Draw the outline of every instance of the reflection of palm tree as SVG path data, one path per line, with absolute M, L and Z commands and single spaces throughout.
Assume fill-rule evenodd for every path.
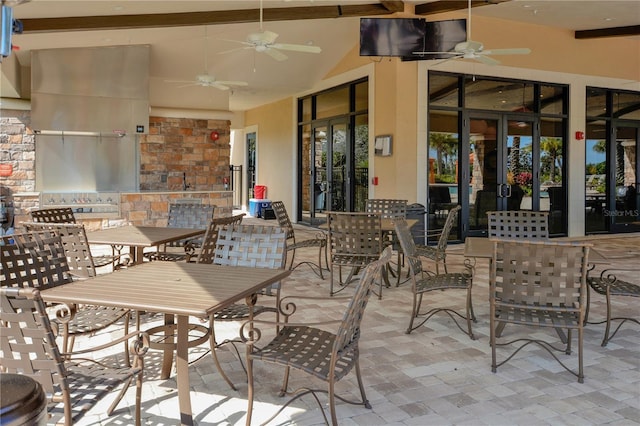
M 442 167 L 442 157 L 447 158 L 450 156 L 455 154 L 457 146 L 457 140 L 451 134 L 445 133 L 431 132 L 429 138 L 429 146 L 436 150 L 436 174 L 442 174 L 441 165 Z
M 543 138 L 541 141 L 541 150 L 549 157 L 550 161 L 550 180 L 555 183 L 556 179 L 556 167 L 560 168 L 562 166 L 560 164 L 556 164 L 557 161 L 562 158 L 562 141 L 558 138 Z

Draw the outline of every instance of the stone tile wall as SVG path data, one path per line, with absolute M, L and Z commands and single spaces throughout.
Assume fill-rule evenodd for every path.
M 141 137 L 140 150 L 141 161 L 140 170 L 140 190 L 157 191 L 182 191 L 186 182 L 189 190 L 204 191 L 222 190 L 224 186 L 224 178 L 230 177 L 230 121 L 224 120 L 191 119 L 179 118 L 150 117 L 149 134 Z M 211 137 L 212 131 L 218 134 L 218 140 Z

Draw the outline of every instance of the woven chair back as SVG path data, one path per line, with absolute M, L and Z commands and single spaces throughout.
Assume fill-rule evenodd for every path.
M 169 205 L 168 222 L 167 226 L 173 228 L 203 228 L 207 226 L 213 217 L 215 206 L 195 203 L 173 203 Z
M 2 328 L 0 335 L 0 364 L 3 372 L 23 374 L 33 378 L 41 384 L 45 393 L 49 395 L 64 393 L 68 399 L 69 386 L 66 380 L 67 372 L 61 355 L 55 341 L 55 337 L 43 302 L 37 289 L 29 288 L 15 288 L 1 287 L 0 292 L 0 321 Z
M 548 212 L 531 211 L 521 210 L 509 210 L 505 211 L 491 211 L 487 212 L 488 220 L 488 238 L 514 239 L 539 240 L 545 240 L 549 239 L 549 229 Z
M 493 240 L 493 258 L 490 271 L 491 303 L 511 307 L 517 306 L 518 311 L 523 312 L 527 309 L 537 310 L 541 308 L 548 310 L 580 312 L 580 323 L 584 312 L 584 304 L 586 300 L 586 279 L 588 268 L 587 260 L 590 245 L 585 243 L 538 241 Z M 523 319 L 528 316 L 523 313 Z
M 459 205 L 457 205 L 451 209 L 448 214 L 444 225 L 441 231 L 436 247 L 439 252 L 445 253 L 448 243 L 451 232 L 453 228 L 457 223 L 458 215 L 462 207 Z
M 32 211 L 31 214 L 32 219 L 36 222 L 57 223 L 77 223 L 72 209 L 70 208 L 48 208 Z
M 51 223 L 23 222 L 23 226 L 27 232 L 42 231 L 52 231 L 60 235 L 63 246 L 67 257 L 70 273 L 81 278 L 88 278 L 96 276 L 96 270 L 93 257 L 90 250 L 90 246 L 88 242 L 84 225 L 76 223 Z
M 202 229 L 207 228 L 214 215 L 215 205 L 200 204 L 195 202 L 184 202 L 182 203 L 173 203 L 169 205 L 169 209 L 167 226 L 171 228 L 195 228 Z M 188 240 L 194 247 L 200 247 L 202 243 L 202 236 L 168 243 L 167 246 L 176 247 L 183 247 Z
M 271 205 L 275 215 L 278 223 L 280 227 L 284 229 L 286 233 L 286 240 L 292 240 L 295 244 L 295 235 L 293 226 L 284 204 L 282 201 L 273 201 Z
M 349 212 L 329 212 L 327 216 L 329 235 L 329 243 L 332 256 L 341 255 L 373 256 L 378 257 L 382 251 L 381 214 L 377 213 Z
M 371 213 L 380 213 L 382 218 L 391 218 L 406 217 L 407 200 L 388 199 L 367 199 L 365 211 Z
M 214 218 L 210 222 L 205 233 L 200 251 L 197 258 L 197 263 L 211 264 L 214 260 L 216 245 L 218 239 L 218 235 L 221 229 L 228 227 L 234 227 L 240 224 L 246 214 L 242 213 L 234 216 Z
M 239 225 L 231 227 L 224 228 L 219 231 L 213 263 L 218 265 L 241 266 L 261 268 L 278 269 L 284 268 L 286 260 L 286 235 L 283 229 L 279 227 L 258 225 Z M 275 289 L 279 294 L 280 284 L 279 282 L 265 288 L 264 293 L 271 296 Z
M 387 247 L 381 254 L 379 259 L 368 264 L 365 269 L 355 289 L 354 294 L 349 303 L 340 325 L 336 333 L 336 337 L 332 353 L 332 357 L 339 358 L 341 354 L 348 353 L 355 347 L 357 347 L 360 335 L 360 325 L 370 296 L 372 292 L 372 288 L 376 281 L 381 279 L 381 268 L 388 263 L 391 257 L 392 251 L 391 247 Z
M 394 224 L 396 232 L 396 236 L 400 244 L 401 249 L 409 265 L 412 281 L 415 281 L 415 276 L 422 274 L 422 263 L 417 253 L 417 249 L 409 227 L 405 219 L 399 218 L 394 220 Z
M 48 288 L 72 282 L 68 263 L 61 237 L 53 231 L 46 231 L 17 234 L 7 237 L 3 237 L 3 243 L 0 247 L 2 269 L 1 274 L 3 287 L 19 287 Z

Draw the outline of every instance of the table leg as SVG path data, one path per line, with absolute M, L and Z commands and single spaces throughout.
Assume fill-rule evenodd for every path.
M 165 349 L 163 351 L 163 360 L 161 372 L 161 379 L 165 380 L 169 378 L 171 373 L 171 368 L 173 364 L 173 350 L 170 346 L 172 345 L 164 345 Z M 174 343 L 174 338 L 172 330 L 167 327 L 164 332 L 165 334 L 164 341 L 167 343 Z M 169 325 L 174 324 L 174 315 L 166 314 L 164 316 L 164 324 Z
M 189 330 L 188 316 L 183 315 L 179 315 L 177 319 L 177 355 L 176 359 L 177 379 L 177 383 L 181 424 L 184 425 L 193 425 L 190 396 L 189 374 L 188 367 L 188 328 Z

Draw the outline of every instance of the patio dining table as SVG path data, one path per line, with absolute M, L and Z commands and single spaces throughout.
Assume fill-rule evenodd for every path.
M 89 244 L 110 245 L 118 251 L 124 246 L 129 246 L 134 266 L 143 262 L 143 253 L 145 248 L 154 247 L 158 247 L 164 244 L 201 235 L 205 233 L 205 229 L 140 226 L 125 226 L 92 231 L 87 233 L 87 237 Z
M 253 306 L 255 294 L 262 289 L 287 277 L 291 271 L 280 269 L 269 269 L 169 262 L 149 262 L 136 267 L 98 276 L 88 280 L 75 282 L 41 291 L 41 295 L 46 302 L 77 303 L 126 308 L 138 311 L 145 311 L 177 316 L 176 372 L 181 424 L 192 425 L 193 420 L 190 396 L 188 361 L 188 345 L 189 316 L 206 319 L 214 313 L 244 299 L 248 305 Z

